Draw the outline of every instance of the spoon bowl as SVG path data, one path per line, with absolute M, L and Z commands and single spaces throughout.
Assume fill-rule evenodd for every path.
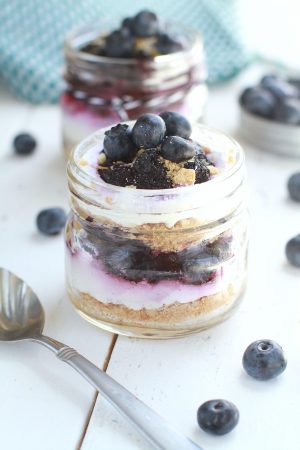
M 41 335 L 44 326 L 45 318 L 44 311 L 41 304 L 32 289 L 22 280 L 14 274 L 5 269 L 0 268 L 0 341 L 14 341 L 33 338 Z

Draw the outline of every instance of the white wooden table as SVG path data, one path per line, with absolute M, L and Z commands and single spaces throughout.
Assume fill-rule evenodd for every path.
M 285 261 L 284 248 L 287 239 L 300 232 L 300 207 L 287 198 L 286 181 L 290 173 L 300 169 L 300 161 L 283 159 L 265 154 L 242 143 L 246 151 L 249 180 L 249 199 L 252 231 L 250 250 L 248 289 L 239 310 L 231 319 L 215 328 L 181 340 L 165 341 L 148 341 L 118 337 L 113 347 L 113 336 L 90 325 L 77 316 L 68 302 L 64 287 L 63 236 L 47 238 L 38 234 L 35 227 L 35 218 L 40 209 L 53 206 L 67 206 L 65 189 L 64 164 L 60 148 L 60 116 L 57 106 L 29 106 L 13 98 L 2 89 L 0 95 L 0 265 L 9 268 L 28 281 L 39 296 L 46 309 L 46 333 L 76 348 L 100 367 L 107 367 L 107 372 L 207 450 L 291 450 L 300 448 L 299 408 L 300 394 L 300 271 L 289 266 Z M 30 343 L 16 345 L 0 345 L 0 414 L 1 450 L 132 450 L 149 448 L 124 421 L 81 377 L 46 350 Z M 242 353 L 250 342 L 260 338 L 276 339 L 286 351 L 289 366 L 282 376 L 269 382 L 258 382 L 248 377 L 241 368 Z M 237 114 L 236 94 L 246 80 L 255 81 L 258 69 L 253 68 L 234 81 L 212 90 L 205 122 L 236 136 Z M 222 437 L 208 436 L 196 424 L 196 410 L 201 403 L 212 398 L 224 398 L 235 402 L 240 411 L 240 422 L 234 432 Z M 34 156 L 21 158 L 12 155 L 11 140 L 22 130 L 31 132 L 38 138 L 39 146 Z

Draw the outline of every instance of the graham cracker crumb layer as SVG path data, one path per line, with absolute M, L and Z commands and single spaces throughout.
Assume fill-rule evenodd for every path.
M 143 308 L 139 310 L 132 309 L 122 305 L 107 303 L 101 301 L 84 292 L 69 292 L 70 298 L 76 309 L 77 309 L 94 320 L 120 325 L 150 328 L 178 329 L 184 326 L 194 328 L 208 320 L 214 317 L 212 312 L 216 311 L 216 317 L 220 308 L 219 315 L 225 314 L 233 307 L 244 290 L 244 286 L 237 286 L 231 283 L 219 293 L 201 298 L 192 302 L 186 303 L 181 303 L 177 302 L 157 309 L 151 309 Z

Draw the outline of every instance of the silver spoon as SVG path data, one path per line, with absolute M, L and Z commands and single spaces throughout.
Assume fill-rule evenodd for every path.
M 166 450 L 202 450 L 199 446 L 175 430 L 161 417 L 126 389 L 73 349 L 49 337 L 42 335 L 45 319 L 44 310 L 36 295 L 26 283 L 8 270 L 0 268 L 0 341 L 7 342 L 17 342 L 23 340 L 39 343 L 54 352 L 59 359 L 67 363 L 77 371 L 115 407 L 148 441 L 155 449 Z

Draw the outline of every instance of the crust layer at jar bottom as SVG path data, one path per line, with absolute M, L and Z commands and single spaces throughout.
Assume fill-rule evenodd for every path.
M 68 293 L 71 301 L 79 314 L 87 320 L 100 328 L 116 333 L 134 337 L 160 339 L 174 338 L 194 333 L 203 330 L 228 318 L 238 305 L 244 292 L 246 283 L 237 285 L 230 282 L 221 292 L 187 303 L 175 303 L 171 305 L 166 305 L 160 308 L 152 309 L 143 308 L 138 310 L 129 308 L 123 305 L 109 303 L 105 303 L 100 300 L 93 297 L 87 293 L 75 291 L 68 287 Z

